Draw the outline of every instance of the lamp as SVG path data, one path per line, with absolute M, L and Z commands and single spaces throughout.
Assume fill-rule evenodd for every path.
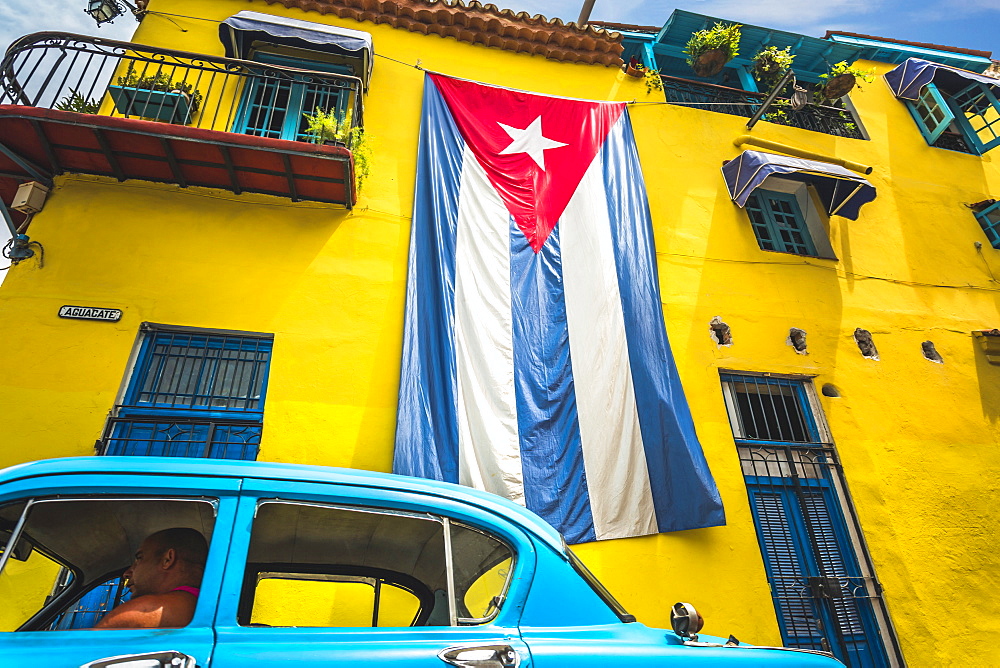
M 85 11 L 88 14 L 97 22 L 98 26 L 111 21 L 124 13 L 123 9 L 116 0 L 89 0 L 88 7 Z
M 99 26 L 104 23 L 109 23 L 126 12 L 123 5 L 129 9 L 138 20 L 140 16 L 139 9 L 126 0 L 88 0 L 88 6 L 84 11 L 94 19 Z

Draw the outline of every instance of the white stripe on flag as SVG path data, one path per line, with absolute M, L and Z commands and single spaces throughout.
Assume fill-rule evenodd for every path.
M 572 365 L 584 459 L 596 536 L 598 540 L 656 533 L 657 525 L 635 400 L 603 175 L 600 151 L 575 192 L 558 224 Z
M 455 260 L 455 325 L 459 450 L 459 483 L 494 493 L 525 505 L 515 397 L 510 279 L 510 215 L 471 150 L 467 146 L 464 151 L 457 221 Z

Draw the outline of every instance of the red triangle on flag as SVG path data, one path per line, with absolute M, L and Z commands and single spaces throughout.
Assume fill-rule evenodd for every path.
M 553 97 L 508 89 L 432 74 L 428 74 L 452 113 L 459 131 L 535 252 L 541 249 L 613 126 L 624 111 L 625 103 L 597 102 Z

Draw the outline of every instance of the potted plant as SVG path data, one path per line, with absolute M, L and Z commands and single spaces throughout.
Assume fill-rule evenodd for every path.
M 366 134 L 363 128 L 353 126 L 351 111 L 341 117 L 333 110 L 325 110 L 318 108 L 313 113 L 304 113 L 307 124 L 306 134 L 312 142 L 320 145 L 329 144 L 345 147 L 352 152 L 353 157 L 356 189 L 359 193 L 370 172 L 372 153 L 370 142 L 370 136 Z
M 632 56 L 629 62 L 625 63 L 623 70 L 627 75 L 636 78 L 644 78 L 646 69 L 643 63 L 635 56 Z
M 738 24 L 730 24 L 716 23 L 713 27 L 695 32 L 691 36 L 685 47 L 684 51 L 687 56 L 687 62 L 692 68 L 696 75 L 700 77 L 710 77 L 719 73 L 725 65 L 737 55 L 742 25 Z
M 755 79 L 770 89 L 792 65 L 795 57 L 790 51 L 791 47 L 780 49 L 774 46 L 767 46 L 752 57 L 752 73 Z
M 77 89 L 71 88 L 69 93 L 54 105 L 54 108 L 61 111 L 66 111 L 89 114 L 96 114 L 100 107 L 100 101 L 96 99 L 90 99 L 83 96 Z
M 174 123 L 189 124 L 194 112 L 198 110 L 203 99 L 201 93 L 190 84 L 182 80 L 173 81 L 166 72 L 158 71 L 154 74 L 139 76 L 130 63 L 128 71 L 117 79 L 117 85 L 109 85 L 109 92 L 119 112 L 126 115 L 134 115 L 155 120 Z
M 818 93 L 822 100 L 834 100 L 848 94 L 854 87 L 859 79 L 867 83 L 874 82 L 875 70 L 863 70 L 853 65 L 848 65 L 846 61 L 841 61 L 831 67 L 830 72 L 819 76 L 826 81 Z

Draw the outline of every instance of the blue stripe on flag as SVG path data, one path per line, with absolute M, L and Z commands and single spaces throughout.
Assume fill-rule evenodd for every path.
M 445 103 L 430 77 L 425 77 L 422 126 L 418 152 L 414 211 L 411 232 L 399 401 L 393 469 L 395 473 L 459 483 L 458 448 L 457 389 L 454 330 L 454 300 L 456 227 L 464 143 Z
M 523 480 L 526 506 L 559 530 L 569 543 L 588 542 L 596 539 L 586 479 L 573 381 L 564 295 L 558 227 L 554 229 L 538 253 L 534 252 L 524 234 L 511 217 L 511 294 L 513 323 L 514 377 Z
M 725 517 L 721 500 L 698 440 L 665 331 L 654 249 L 652 224 L 627 109 L 609 135 L 602 149 L 604 173 L 630 362 L 638 415 L 659 531 L 663 532 L 724 525 Z

